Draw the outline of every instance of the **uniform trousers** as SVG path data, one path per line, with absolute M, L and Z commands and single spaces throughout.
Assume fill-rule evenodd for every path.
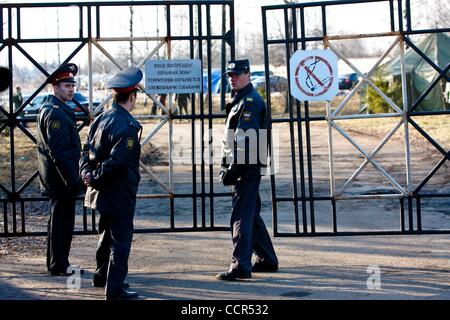
M 128 261 L 131 248 L 133 233 L 133 216 L 122 216 L 105 212 L 100 212 L 99 228 L 100 236 L 97 248 L 96 255 L 97 268 L 94 277 L 94 281 L 106 283 L 105 295 L 114 295 L 119 293 L 123 287 L 128 271 Z
M 72 197 L 60 197 L 58 198 L 50 198 L 49 202 L 50 210 L 50 217 L 48 223 L 47 250 L 47 267 L 48 271 L 57 273 L 61 272 L 65 273 L 67 269 L 70 265 L 69 260 L 69 256 L 75 220 L 75 199 Z
M 230 224 L 234 249 L 232 255 L 232 261 L 230 269 L 237 269 L 242 272 L 246 273 L 251 272 L 251 264 L 252 252 L 256 255 L 258 260 L 263 260 L 269 264 L 274 265 L 278 265 L 278 261 L 268 232 L 263 220 L 260 215 L 261 207 L 261 200 L 259 194 L 259 188 L 261 180 L 261 175 L 252 174 L 242 176 L 233 189 L 232 210 Z

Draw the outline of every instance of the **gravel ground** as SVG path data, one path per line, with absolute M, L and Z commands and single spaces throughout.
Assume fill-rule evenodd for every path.
M 128 282 L 141 294 L 140 299 L 174 299 L 178 300 L 191 299 L 369 299 L 450 299 L 450 235 L 318 238 L 274 238 L 274 243 L 280 262 L 280 269 L 278 273 L 257 274 L 250 280 L 230 283 L 217 281 L 214 275 L 227 269 L 232 247 L 229 232 L 209 232 L 201 233 L 135 234 L 130 258 Z M 39 237 L 1 239 L 2 253 L 0 257 L 0 300 L 57 299 L 103 299 L 103 290 L 91 287 L 90 283 L 95 266 L 95 250 L 98 236 L 74 236 L 70 263 L 84 267 L 87 272 L 79 278 L 51 277 L 45 273 L 45 238 Z M 138 217 L 135 222 L 137 227 L 147 222 Z M 368 282 L 370 276 L 379 282 Z
M 229 264 L 232 245 L 228 232 L 135 234 L 129 268 L 129 282 L 141 295 L 141 299 L 372 299 L 450 299 L 450 235 L 311 238 L 275 238 L 274 243 L 280 262 L 280 272 L 272 274 L 255 274 L 252 280 L 231 283 L 215 281 L 215 274 L 224 271 Z M 74 236 L 70 263 L 84 267 L 87 272 L 79 278 L 49 277 L 45 271 L 45 259 L 46 237 L 0 238 L 0 300 L 35 299 L 103 299 L 103 290 L 89 286 L 95 266 L 95 250 L 98 236 Z M 338 227 L 340 231 L 371 231 L 391 229 L 398 230 L 398 201 L 387 200 L 363 201 L 338 201 Z M 314 171 L 316 194 L 329 195 L 327 153 L 327 144 L 322 127 L 312 129 Z M 135 228 L 168 228 L 167 199 L 142 201 L 138 202 Z M 424 201 L 422 208 L 423 225 L 425 229 L 450 229 L 450 202 L 446 199 Z M 351 175 L 361 162 L 361 156 L 356 156 L 353 148 L 337 139 L 335 147 L 338 185 Z M 280 158 L 280 171 L 277 175 L 277 194 L 292 194 L 292 178 L 290 174 L 289 134 L 281 135 L 282 152 Z M 402 184 L 404 177 L 403 145 L 393 143 L 385 153 L 380 152 L 380 161 Z M 387 184 L 378 173 L 369 170 L 347 191 L 351 194 L 382 189 Z M 413 145 L 414 182 L 419 180 L 439 157 L 429 152 L 422 152 Z M 36 205 L 27 214 L 27 231 L 45 231 L 47 222 L 46 204 Z M 175 179 L 175 191 L 182 193 L 192 193 L 190 166 L 178 163 Z M 316 231 L 331 231 L 330 203 L 316 202 Z M 293 207 L 288 204 L 278 206 L 278 231 L 292 232 L 294 228 Z M 192 222 L 192 202 L 176 200 L 176 226 L 189 226 Z M 229 218 L 230 198 L 215 199 L 215 222 L 226 227 Z M 270 230 L 272 222 L 269 179 L 264 178 L 261 188 L 263 203 L 263 216 Z M 431 190 L 446 190 L 449 186 L 448 165 L 430 182 Z M 141 185 L 141 194 L 161 193 L 161 189 L 144 176 Z M 356 137 L 369 150 L 376 146 L 378 139 L 361 135 Z M 157 173 L 164 173 L 164 155 L 158 154 L 161 165 L 153 167 Z M 176 131 L 181 137 L 189 131 L 189 125 L 184 125 Z M 168 142 L 166 136 L 153 141 L 156 147 Z M 174 137 L 175 144 L 183 144 L 188 140 Z M 370 279 L 380 279 L 380 286 L 374 286 Z M 213 185 L 216 192 L 228 191 L 222 187 Z M 81 216 L 77 215 L 77 231 L 82 224 Z M 187 148 L 185 156 L 190 159 Z

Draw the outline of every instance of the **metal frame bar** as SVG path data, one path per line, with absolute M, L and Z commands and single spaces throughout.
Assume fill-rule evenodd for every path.
M 417 112 L 416 108 L 442 78 L 449 81 L 448 72 L 450 65 L 442 69 L 437 66 L 409 40 L 409 35 L 443 32 L 450 32 L 450 28 L 422 29 L 413 28 L 411 11 L 414 10 L 409 1 L 395 0 L 345 0 L 296 3 L 282 5 L 262 6 L 262 12 L 267 93 L 266 104 L 271 111 L 270 84 L 270 67 L 269 47 L 275 45 L 284 45 L 288 62 L 292 53 L 289 49 L 293 46 L 297 50 L 298 43 L 304 51 L 308 42 L 322 41 L 325 48 L 331 49 L 363 79 L 348 94 L 335 110 L 331 110 L 331 102 L 326 103 L 326 116 L 310 116 L 308 101 L 302 102 L 304 113 L 299 102 L 295 103 L 297 107 L 297 115 L 296 119 L 290 109 L 288 117 L 271 119 L 271 126 L 275 123 L 284 123 L 291 128 L 291 155 L 294 159 L 300 151 L 300 170 L 302 174 L 305 160 L 308 170 L 308 177 L 302 176 L 300 183 L 303 187 L 307 182 L 309 186 L 309 195 L 305 194 L 303 189 L 300 197 L 295 191 L 292 197 L 277 197 L 277 181 L 275 176 L 271 176 L 272 201 L 274 232 L 275 236 L 296 236 L 300 237 L 317 236 L 378 235 L 401 234 L 449 234 L 450 230 L 424 230 L 422 224 L 422 198 L 450 198 L 450 194 L 424 194 L 421 190 L 450 157 L 450 151 L 446 151 L 413 120 L 411 116 L 425 116 L 450 114 L 448 111 L 437 111 Z M 337 202 L 356 199 L 366 200 L 375 199 L 400 199 L 399 231 L 379 231 L 343 232 L 338 230 L 338 213 Z M 390 32 L 379 33 L 329 35 L 327 25 L 327 9 L 334 6 L 364 4 L 384 1 L 389 6 Z M 310 208 L 314 209 L 314 201 L 331 201 L 332 232 L 316 232 L 312 227 L 310 232 L 305 224 L 303 230 L 298 229 L 297 209 L 293 211 L 296 225 L 295 231 L 288 233 L 279 231 L 278 216 L 278 203 L 291 202 L 294 206 L 301 200 L 303 209 L 309 201 Z M 311 159 L 310 123 L 314 121 L 327 122 L 330 175 L 330 197 L 320 197 L 315 195 L 312 187 L 313 181 L 311 168 L 314 164 Z M 365 75 L 329 42 L 348 39 L 371 38 L 372 37 L 395 37 L 394 41 Z M 334 121 L 341 120 L 365 119 L 372 118 L 400 118 L 397 123 L 369 154 L 362 147 Z M 370 77 L 382 62 L 398 45 L 400 49 L 403 107 L 398 106 L 371 81 Z M 413 49 L 436 70 L 438 76 L 421 95 L 416 103 L 409 101 L 406 84 L 405 44 Z M 444 156 L 431 170 L 425 179 L 414 187 L 412 180 L 413 175 L 410 145 L 410 125 L 415 129 Z M 333 128 L 343 136 L 364 156 L 365 160 L 340 188 L 336 188 L 336 168 L 334 164 Z M 404 133 L 404 149 L 406 169 L 406 185 L 404 186 L 394 179 L 374 158 L 399 129 Z M 367 115 L 360 114 L 352 115 L 340 115 L 347 104 L 364 83 L 374 89 L 393 109 L 394 113 Z M 396 192 L 380 195 L 346 195 L 345 191 L 370 162 L 394 187 Z M 322 36 L 307 36 L 305 31 L 307 23 L 305 15 L 305 8 L 321 8 L 322 22 Z M 284 14 L 284 27 L 285 35 L 281 38 L 272 39 L 267 33 L 270 29 L 268 17 L 271 10 Z M 292 126 L 296 122 L 299 128 L 305 127 L 306 138 L 298 130 L 298 148 L 292 148 L 295 138 Z M 296 167 L 292 166 L 292 172 L 296 184 Z M 289 109 L 293 105 L 292 101 L 293 97 L 288 96 Z M 287 63 L 287 74 L 290 82 L 289 63 Z M 306 153 L 306 161 L 303 157 L 303 149 Z M 408 213 L 407 223 L 405 216 L 406 209 Z M 313 228 L 314 219 L 309 222 Z M 294 30 L 288 30 L 289 25 Z M 296 23 L 299 15 L 300 22 Z
M 369 162 L 381 173 L 386 177 L 391 184 L 403 194 L 406 195 L 406 190 L 404 190 L 398 182 L 380 165 L 368 154 L 363 150 L 361 146 L 345 132 L 342 128 L 332 121 L 330 121 L 331 125 L 355 147 L 366 159 Z
M 372 160 L 376 155 L 402 125 L 403 125 L 404 121 L 402 119 L 394 128 L 390 130 L 390 131 L 380 143 L 371 153 L 369 156 Z M 354 173 L 335 194 L 332 195 L 338 196 L 342 195 L 343 191 L 351 184 L 364 169 L 370 162 L 367 158 Z M 334 125 L 332 124 L 331 123 L 330 127 Z M 329 152 L 332 153 L 332 150 Z
M 153 57 L 164 45 L 167 50 L 168 58 L 171 58 L 171 44 L 175 41 L 188 41 L 190 46 L 190 57 L 202 59 L 202 65 L 206 65 L 211 80 L 212 60 L 211 49 L 212 41 L 221 41 L 227 45 L 222 58 L 223 64 L 227 53 L 233 59 L 235 55 L 234 34 L 234 0 L 214 0 L 210 1 L 142 1 L 53 3 L 0 3 L 0 22 L 7 18 L 7 26 L 0 29 L 0 51 L 8 48 L 9 67 L 12 71 L 13 62 L 12 47 L 16 48 L 39 70 L 47 77 L 50 73 L 24 49 L 20 44 L 59 43 L 78 43 L 78 47 L 65 59 L 63 63 L 70 61 L 86 44 L 88 52 L 88 63 L 90 112 L 97 112 L 112 99 L 108 95 L 94 111 L 91 103 L 93 99 L 92 58 L 93 45 L 119 69 L 123 68 L 101 44 L 105 42 L 132 41 L 156 41 L 156 45 L 136 66 L 142 68 L 146 60 Z M 204 111 L 203 94 L 199 94 L 200 98 L 200 105 L 196 106 L 195 95 L 191 95 L 192 115 L 174 115 L 173 97 L 169 94 L 169 103 L 167 107 L 161 104 L 154 95 L 147 95 L 163 112 L 163 116 L 137 115 L 138 119 L 160 119 L 160 121 L 144 139 L 142 145 L 148 143 L 157 132 L 167 123 L 169 127 L 168 141 L 169 147 L 169 186 L 165 183 L 147 166 L 141 163 L 141 169 L 167 193 L 163 194 L 138 194 L 137 199 L 168 198 L 170 209 L 169 215 L 170 226 L 166 228 L 134 230 L 138 232 L 205 231 L 228 230 L 229 226 L 217 226 L 214 221 L 214 197 L 229 197 L 231 193 L 216 193 L 213 188 L 214 172 L 213 164 L 209 164 L 209 191 L 202 187 L 201 193 L 197 189 L 197 166 L 195 156 L 196 122 L 201 124 L 202 151 L 205 147 L 204 140 L 212 141 L 212 137 L 206 137 L 204 127 L 205 121 L 208 121 L 208 128 L 213 129 L 213 120 L 225 118 L 224 114 L 214 114 L 212 108 L 211 83 L 209 83 L 208 113 Z M 9 111 L 0 107 L 0 111 L 7 118 L 0 121 L 0 131 L 9 127 L 10 134 L 11 190 L 0 183 L 0 190 L 5 194 L 0 196 L 0 201 L 3 205 L 4 232 L 0 232 L 0 237 L 11 236 L 45 235 L 47 232 L 25 232 L 26 223 L 25 203 L 36 201 L 47 201 L 46 197 L 34 197 L 24 196 L 23 193 L 38 175 L 38 171 L 34 172 L 29 179 L 16 189 L 14 154 L 14 133 L 17 127 L 32 141 L 36 142 L 34 136 L 21 123 L 34 121 L 17 119 L 19 114 L 47 84 L 44 83 L 27 99 L 19 109 L 13 112 L 12 101 L 12 88 L 9 89 Z M 165 19 L 167 35 L 162 36 L 128 37 L 103 37 L 101 27 L 102 7 L 123 7 L 132 6 L 136 7 L 151 6 L 164 7 L 167 13 Z M 32 38 L 22 37 L 20 13 L 23 8 L 63 8 L 65 7 L 78 7 L 79 23 L 78 37 L 42 38 Z M 174 148 L 172 137 L 176 119 L 190 119 L 192 125 L 193 175 L 193 194 L 177 194 L 174 189 L 174 163 L 171 154 Z M 175 227 L 175 207 L 177 198 L 193 198 L 193 216 L 192 227 Z M 189 34 L 185 36 L 173 36 L 171 30 L 171 8 L 184 7 L 188 8 L 189 22 Z M 218 34 L 212 32 L 211 7 L 224 6 L 228 9 L 226 20 L 228 31 Z M 90 234 L 96 231 L 96 213 L 83 207 L 83 224 L 81 234 Z M 202 225 L 197 224 L 197 199 L 201 199 Z M 16 216 L 16 203 L 20 203 L 21 226 L 17 225 Z M 206 175 L 205 169 L 206 163 L 202 159 L 201 168 L 201 179 L 204 184 Z M 206 12 L 206 26 L 202 25 L 203 12 Z M 87 120 L 78 127 L 80 131 L 88 124 Z M 225 92 L 221 92 L 221 102 L 225 102 Z M 209 223 L 206 225 L 207 209 L 209 210 Z M 87 214 L 91 214 L 91 223 L 88 224 Z M 205 61 L 203 53 L 205 45 L 207 53 Z M 13 9 L 18 17 L 13 19 Z M 12 225 L 8 225 L 8 217 L 12 221 Z M 209 209 L 206 204 L 206 198 L 210 203 Z M 13 25 L 17 27 L 13 36 Z M 194 21 L 198 20 L 196 29 Z M 195 110 L 200 108 L 200 114 Z M 145 92 L 142 86 L 140 91 Z

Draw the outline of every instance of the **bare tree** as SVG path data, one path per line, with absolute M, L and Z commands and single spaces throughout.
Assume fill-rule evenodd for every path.
M 413 20 L 413 27 L 445 27 L 450 19 L 450 1 L 439 1 L 417 0 L 411 2 L 411 9 L 413 13 L 413 17 L 419 17 L 414 19 Z

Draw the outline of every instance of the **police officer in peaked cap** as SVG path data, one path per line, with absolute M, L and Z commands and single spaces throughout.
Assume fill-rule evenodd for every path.
M 217 275 L 217 279 L 228 281 L 251 278 L 253 272 L 274 272 L 278 270 L 278 260 L 266 227 L 260 215 L 261 207 L 261 200 L 259 194 L 259 189 L 261 178 L 261 168 L 267 164 L 267 135 L 268 121 L 265 104 L 260 96 L 254 89 L 250 81 L 250 67 L 248 59 L 230 61 L 226 73 L 233 91 L 233 96 L 231 100 L 226 106 L 227 117 L 222 146 L 223 159 L 220 174 L 223 185 L 232 186 L 233 196 L 230 223 L 234 248 L 229 270 Z M 252 253 L 256 255 L 255 264 L 251 265 Z M 266 146 L 261 151 L 260 146 Z
M 137 297 L 138 293 L 127 290 L 129 286 L 125 281 L 128 271 L 128 261 L 133 233 L 133 220 L 136 202 L 136 196 L 140 179 L 139 165 L 140 151 L 140 136 L 142 128 L 138 122 L 130 113 L 136 103 L 138 85 L 144 74 L 137 68 L 129 68 L 119 72 L 107 82 L 107 87 L 113 90 L 113 102 L 112 107 L 95 119 L 91 125 L 84 145 L 80 162 L 80 174 L 87 189 L 85 196 L 85 206 L 99 211 L 100 215 L 99 227 L 100 237 L 96 253 L 97 266 L 93 280 L 93 287 L 105 287 L 106 299 L 131 299 Z
M 71 62 L 60 66 L 46 81 L 53 86 L 54 95 L 49 95 L 44 104 L 40 107 L 37 118 L 37 141 L 39 174 L 42 185 L 45 189 L 43 193 L 49 197 L 50 215 L 48 226 L 47 257 L 47 268 L 50 274 L 56 276 L 60 275 L 65 276 L 71 275 L 77 270 L 69 265 L 69 257 L 75 218 L 75 197 L 79 195 L 81 190 L 81 181 L 79 175 L 79 161 L 81 150 L 81 145 L 74 112 L 65 102 L 72 100 L 74 94 L 76 81 L 74 77 L 78 70 L 77 66 Z

